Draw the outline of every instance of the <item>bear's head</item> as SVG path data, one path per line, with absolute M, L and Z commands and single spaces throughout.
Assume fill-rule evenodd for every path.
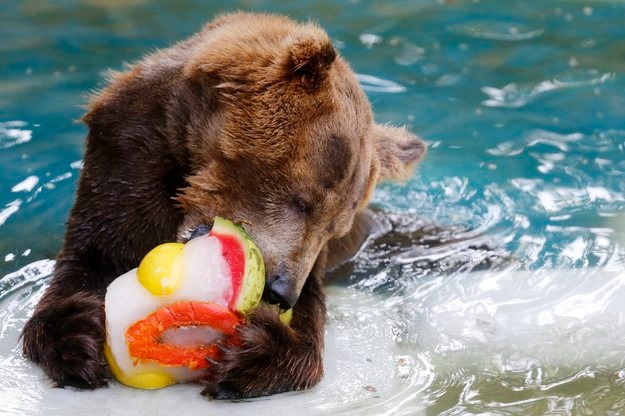
M 181 235 L 219 215 L 241 223 L 253 237 L 264 255 L 267 272 L 267 298 L 287 308 L 294 305 L 316 260 L 329 240 L 347 234 L 357 211 L 365 207 L 376 184 L 383 179 L 403 179 L 409 177 L 413 166 L 425 153 L 425 144 L 404 129 L 374 124 L 370 105 L 352 70 L 337 53 L 326 33 L 313 23 L 298 24 L 285 17 L 272 15 L 232 14 L 223 17 L 210 24 L 192 40 L 194 45 L 184 69 L 186 79 L 200 89 L 211 118 L 201 117 L 189 128 L 196 139 L 190 146 L 195 172 L 188 179 L 189 185 L 178 198 L 185 212 L 185 221 L 180 230 Z

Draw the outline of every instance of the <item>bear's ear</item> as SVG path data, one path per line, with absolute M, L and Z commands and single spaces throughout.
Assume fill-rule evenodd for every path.
M 374 141 L 376 145 L 376 153 L 379 165 L 379 171 L 380 179 L 393 180 L 405 180 L 409 178 L 416 163 L 422 159 L 426 152 L 426 146 L 424 142 L 414 135 L 410 133 L 404 128 L 400 128 L 389 126 L 384 126 L 375 124 L 373 128 Z
M 305 28 L 300 35 L 289 42 L 286 57 L 283 66 L 286 77 L 299 82 L 307 89 L 316 89 L 325 81 L 329 73 L 330 67 L 337 57 L 336 51 L 326 33 L 315 25 L 309 24 Z

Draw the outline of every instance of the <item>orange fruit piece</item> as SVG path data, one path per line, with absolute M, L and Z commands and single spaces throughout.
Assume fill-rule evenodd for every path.
M 162 365 L 177 366 L 185 366 L 193 370 L 209 368 L 211 363 L 205 358 L 217 358 L 220 351 L 215 343 L 186 346 L 175 345 L 164 342 L 163 336 L 166 331 L 187 326 L 206 327 L 224 334 L 224 336 L 232 336 L 235 332 L 236 327 L 242 323 L 241 317 L 224 306 L 209 302 L 187 301 L 179 301 L 159 309 L 149 315 L 145 318 L 134 323 L 127 329 L 125 334 L 128 345 L 130 355 L 138 361 L 152 361 Z

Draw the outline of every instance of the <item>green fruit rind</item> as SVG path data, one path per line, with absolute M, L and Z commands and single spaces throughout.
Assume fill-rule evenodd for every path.
M 232 304 L 234 309 L 244 315 L 248 314 L 260 304 L 265 284 L 265 267 L 262 255 L 260 251 L 250 236 L 241 226 L 237 225 L 231 221 L 220 217 L 215 217 L 212 230 L 215 234 L 232 235 L 238 240 L 242 247 L 245 261 L 245 266 L 241 288 L 236 300 Z

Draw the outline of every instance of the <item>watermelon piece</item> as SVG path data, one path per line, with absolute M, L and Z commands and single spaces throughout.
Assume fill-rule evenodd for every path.
M 230 269 L 232 285 L 232 295 L 229 302 L 229 308 L 242 314 L 246 315 L 256 308 L 260 303 L 265 284 L 265 269 L 262 255 L 250 236 L 243 228 L 226 219 L 215 217 L 213 227 L 210 235 L 218 238 L 222 245 L 222 253 Z

